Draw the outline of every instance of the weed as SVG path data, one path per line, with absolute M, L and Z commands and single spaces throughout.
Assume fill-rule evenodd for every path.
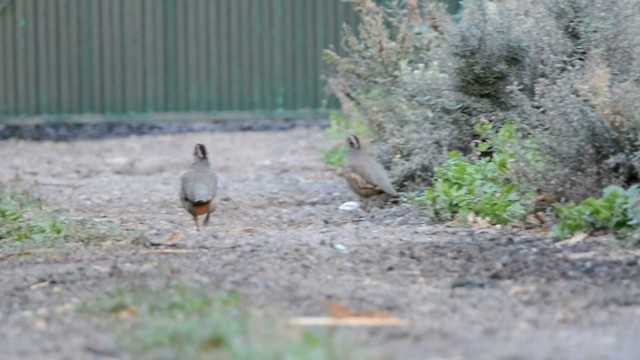
M 442 166 L 436 167 L 432 186 L 426 189 L 423 196 L 418 199 L 419 203 L 429 204 L 429 216 L 435 219 L 444 220 L 451 220 L 470 213 L 498 224 L 505 224 L 521 220 L 529 213 L 532 199 L 532 193 L 519 191 L 514 183 L 510 181 L 511 170 L 516 160 L 516 151 L 527 142 L 517 136 L 514 125 L 510 123 L 506 124 L 495 134 L 491 123 L 480 123 L 475 126 L 477 134 L 486 140 L 479 144 L 476 150 L 481 153 L 491 151 L 492 156 L 480 158 L 475 162 L 465 158 L 457 151 L 450 152 L 449 158 Z
M 621 239 L 635 242 L 640 224 L 640 213 L 638 207 L 640 203 L 640 185 L 635 185 L 625 189 L 619 186 L 612 185 L 605 188 L 600 198 L 587 198 L 578 204 L 570 203 L 555 206 L 557 222 L 553 229 L 553 236 L 560 239 L 565 238 L 579 232 L 588 232 L 600 230 L 618 231 Z
M 520 194 L 513 183 L 505 183 L 503 179 L 504 171 L 504 163 L 495 162 L 490 159 L 483 159 L 476 163 L 463 159 L 458 152 L 452 151 L 449 156 L 449 160 L 443 165 L 435 169 L 434 182 L 433 186 L 425 190 L 424 195 L 418 202 L 430 205 L 429 212 L 430 217 L 441 220 L 451 220 L 460 215 L 471 213 L 499 224 L 505 224 L 522 219 L 529 211 L 528 205 L 530 196 Z
M 325 151 L 323 155 L 324 162 L 329 165 L 338 167 L 343 166 L 348 152 L 348 148 L 344 144 L 336 145 L 330 149 Z
M 116 229 L 91 227 L 85 220 L 71 219 L 58 213 L 53 213 L 45 210 L 43 202 L 27 192 L 18 190 L 13 187 L 2 186 L 0 190 L 0 250 L 20 250 L 28 248 L 54 247 L 70 243 L 88 244 L 103 241 L 120 235 Z

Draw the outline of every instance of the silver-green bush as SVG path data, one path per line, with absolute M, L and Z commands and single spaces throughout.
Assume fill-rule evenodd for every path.
M 553 194 L 560 200 L 580 200 L 597 193 L 608 184 L 630 184 L 640 179 L 640 147 L 637 141 L 640 123 L 640 27 L 636 26 L 640 8 L 634 0 L 555 0 L 463 1 L 463 12 L 457 17 L 448 14 L 434 2 L 425 0 L 397 1 L 385 8 L 371 0 L 352 0 L 363 21 L 357 30 L 345 28 L 343 41 L 344 57 L 332 50 L 325 51 L 325 59 L 333 68 L 328 84 L 329 90 L 339 98 L 348 117 L 367 123 L 378 143 L 376 154 L 388 166 L 397 186 L 402 189 L 417 189 L 429 184 L 434 167 L 445 162 L 450 149 L 470 154 L 474 140 L 473 125 L 486 120 L 500 127 L 507 120 L 515 122 L 521 135 L 533 139 L 539 154 L 534 165 L 524 151 L 513 169 L 513 181 L 526 191 L 535 190 Z

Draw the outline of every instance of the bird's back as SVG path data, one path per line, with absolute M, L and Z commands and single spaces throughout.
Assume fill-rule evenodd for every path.
M 365 181 L 378 187 L 387 194 L 395 197 L 399 195 L 393 187 L 385 169 L 377 161 L 367 154 L 359 150 L 354 151 L 350 151 L 345 164 L 346 169 L 355 173 L 364 179 Z
M 183 198 L 193 203 L 203 203 L 211 201 L 215 197 L 217 190 L 217 175 L 207 162 L 195 162 L 182 177 L 181 182 L 181 190 Z

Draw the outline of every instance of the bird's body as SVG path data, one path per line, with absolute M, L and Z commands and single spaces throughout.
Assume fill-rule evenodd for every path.
M 369 199 L 374 196 L 382 196 L 386 195 L 394 197 L 398 196 L 397 192 L 394 188 L 383 166 L 362 150 L 359 139 L 354 134 L 348 137 L 348 143 L 350 147 L 345 164 L 345 168 L 344 175 L 351 189 L 360 197 L 363 202 L 364 207 L 366 210 Z
M 196 144 L 194 151 L 194 161 L 190 167 L 181 179 L 181 201 L 183 206 L 193 217 L 197 229 L 199 230 L 199 226 L 197 220 L 197 216 L 206 215 L 204 221 L 204 225 L 208 224 L 210 215 L 215 209 L 215 204 L 214 200 L 217 192 L 217 175 L 210 165 L 207 156 L 206 148 L 201 144 Z

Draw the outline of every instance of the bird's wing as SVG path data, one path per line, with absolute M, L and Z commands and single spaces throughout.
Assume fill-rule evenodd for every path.
M 393 196 L 398 196 L 397 192 L 393 187 L 388 177 L 386 170 L 379 163 L 369 156 L 362 156 L 357 161 L 353 161 L 348 164 L 352 171 L 356 172 L 358 174 L 366 181 L 378 186 L 387 194 Z

